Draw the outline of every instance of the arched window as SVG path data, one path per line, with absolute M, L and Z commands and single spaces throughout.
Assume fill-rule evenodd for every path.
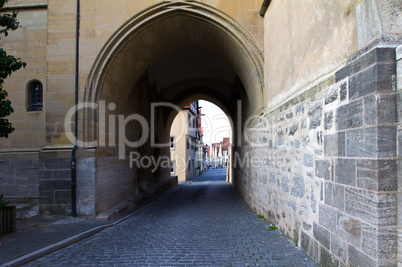
M 28 88 L 27 96 L 28 100 L 27 110 L 30 111 L 42 111 L 43 105 L 43 87 L 41 82 L 37 81 L 33 81 L 29 83 Z

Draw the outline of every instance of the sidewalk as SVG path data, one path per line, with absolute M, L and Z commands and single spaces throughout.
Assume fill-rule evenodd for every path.
M 99 231 L 111 222 L 103 221 L 87 220 L 65 216 L 45 215 L 39 215 L 23 220 L 17 220 L 17 232 L 1 235 L 0 238 L 1 245 L 0 250 L 0 262 L 1 266 L 9 266 L 6 263 L 27 255 L 26 260 L 16 261 L 15 264 L 17 266 L 35 258 L 35 255 L 44 255 L 52 251 L 56 250 L 60 247 L 68 245 L 90 235 L 90 231 L 86 234 L 87 231 L 97 229 Z M 70 238 L 69 242 L 62 242 Z
M 19 266 L 88 237 L 105 229 L 113 226 L 133 216 L 149 206 L 156 203 L 168 195 L 177 191 L 191 183 L 193 181 L 188 181 L 179 184 L 178 186 L 166 191 L 158 196 L 143 203 L 134 208 L 116 216 L 111 219 L 106 221 L 90 220 L 68 216 L 52 215 L 40 215 L 32 217 L 28 219 L 17 221 L 17 232 L 0 235 L 0 266 Z

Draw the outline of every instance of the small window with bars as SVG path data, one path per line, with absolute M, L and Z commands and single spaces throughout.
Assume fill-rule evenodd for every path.
M 32 81 L 28 86 L 28 90 L 27 94 L 28 100 L 27 110 L 30 111 L 42 111 L 43 105 L 43 87 L 41 82 L 37 81 Z

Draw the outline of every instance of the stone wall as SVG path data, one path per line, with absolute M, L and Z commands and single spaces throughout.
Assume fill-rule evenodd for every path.
M 95 159 L 93 150 L 87 150 L 85 154 L 78 157 L 77 162 L 77 166 L 81 166 L 77 170 L 77 215 L 84 217 L 95 217 L 95 196 L 96 198 L 95 175 L 96 171 L 95 166 L 96 159 Z
M 42 213 L 61 214 L 71 214 L 71 158 L 70 160 L 71 151 L 40 151 L 42 152 L 20 153 L 6 153 L 0 154 L 0 182 L 1 194 L 13 203 L 19 206 L 29 202 L 34 199 L 38 200 L 35 209 Z
M 11 31 L 7 37 L 2 36 L 0 42 L 0 46 L 9 54 L 21 59 L 28 64 L 26 67 L 19 70 L 6 79 L 5 78 L 4 88 L 8 93 L 8 97 L 12 104 L 14 111 L 11 115 L 7 117 L 12 123 L 15 130 L 8 138 L 0 138 L 0 153 L 5 152 L 5 153 L 20 154 L 19 158 L 23 159 L 25 154 L 28 160 L 33 153 L 37 153 L 46 142 L 46 103 L 47 83 L 46 79 L 47 71 L 46 53 L 47 39 L 47 14 L 46 1 L 42 0 L 31 0 L 28 3 L 36 8 L 28 8 L 24 5 L 20 5 L 24 1 L 9 1 L 8 6 L 12 9 L 7 11 L 9 14 L 13 9 L 18 11 L 17 19 L 20 23 L 20 27 L 15 31 Z M 28 111 L 28 85 L 33 81 L 38 81 L 42 83 L 44 100 L 44 106 L 42 111 Z
M 397 186 L 398 196 L 398 226 L 397 230 L 398 238 L 398 255 L 402 255 L 402 246 L 401 242 L 402 230 L 402 214 L 401 210 L 402 206 L 402 193 L 401 195 L 402 187 L 402 180 L 401 182 L 402 176 L 402 127 L 401 123 L 402 119 L 402 46 L 399 46 L 396 51 L 396 58 L 397 62 L 396 66 L 397 70 L 397 89 L 396 93 L 397 105 L 396 111 L 397 115 L 396 117 L 397 123 L 397 157 L 397 180 L 398 188 Z
M 96 178 L 95 182 L 96 194 L 96 207 L 95 214 L 111 209 L 116 205 L 138 195 L 136 170 L 130 168 L 129 157 L 125 160 L 119 160 L 117 156 L 111 156 L 107 157 L 96 157 Z
M 396 137 L 397 129 L 395 81 L 396 74 L 395 47 L 377 47 L 364 53 L 358 54 L 350 59 L 347 65 L 272 111 L 267 111 L 256 121 L 250 125 L 249 138 L 253 145 L 241 148 L 236 164 L 244 164 L 242 170 L 237 170 L 236 179 L 236 186 L 246 200 L 258 213 L 263 215 L 318 262 L 324 266 L 335 266 L 346 264 L 352 266 L 365 265 L 394 266 L 397 260 L 397 148 Z M 259 163 L 263 167 L 256 167 Z
M 39 153 L 32 152 L 26 155 L 6 153 L 8 154 L 0 154 L 0 187 L 1 189 L 0 194 L 4 194 L 7 199 L 17 199 L 38 198 L 39 194 L 38 182 L 39 172 Z
M 402 17 L 401 16 L 402 6 L 399 1 L 358 0 L 338 1 L 304 1 L 272 0 L 270 5 L 264 17 L 265 44 L 265 80 L 266 88 L 265 101 L 271 109 L 299 93 L 300 88 L 304 88 L 318 77 L 324 76 L 343 66 L 348 58 L 359 51 L 364 49 L 375 40 L 383 44 L 401 42 Z
M 71 215 L 71 205 L 72 201 L 71 194 L 71 150 L 61 150 L 57 151 L 51 150 L 49 151 L 41 151 L 39 162 L 40 166 L 38 174 L 39 178 L 38 177 L 39 183 L 38 185 L 39 189 L 39 212 L 45 214 L 52 214 Z

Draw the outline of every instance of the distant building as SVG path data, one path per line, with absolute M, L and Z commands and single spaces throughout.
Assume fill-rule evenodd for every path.
M 204 151 L 204 156 L 203 160 L 205 164 L 205 167 L 208 168 L 211 163 L 210 150 L 210 146 L 207 144 L 205 144 L 203 149 Z
M 211 149 L 211 163 L 214 168 L 221 168 L 226 167 L 228 166 L 229 154 L 230 138 L 223 138 L 222 142 L 217 143 L 213 143 Z
M 227 167 L 228 166 L 229 154 L 230 138 L 223 138 L 223 141 L 221 142 L 222 146 L 222 161 L 223 167 Z
M 220 143 L 213 143 L 211 146 L 211 163 L 214 168 L 217 168 L 219 166 L 220 162 L 220 156 L 219 158 L 220 150 Z
M 195 129 L 196 138 L 195 167 L 195 174 L 196 176 L 200 175 L 203 171 L 205 167 L 203 159 L 203 129 L 201 125 L 201 115 L 202 117 L 201 111 L 201 107 L 199 107 L 198 102 L 197 100 L 197 112 L 196 124 L 197 124 Z
M 187 106 L 184 107 L 182 111 L 178 114 L 173 122 L 171 129 L 170 136 L 171 164 L 171 175 L 177 175 L 179 181 L 186 181 L 200 174 L 201 168 L 200 159 L 202 158 L 199 153 L 201 138 L 198 119 L 199 115 L 198 101 L 196 101 Z

